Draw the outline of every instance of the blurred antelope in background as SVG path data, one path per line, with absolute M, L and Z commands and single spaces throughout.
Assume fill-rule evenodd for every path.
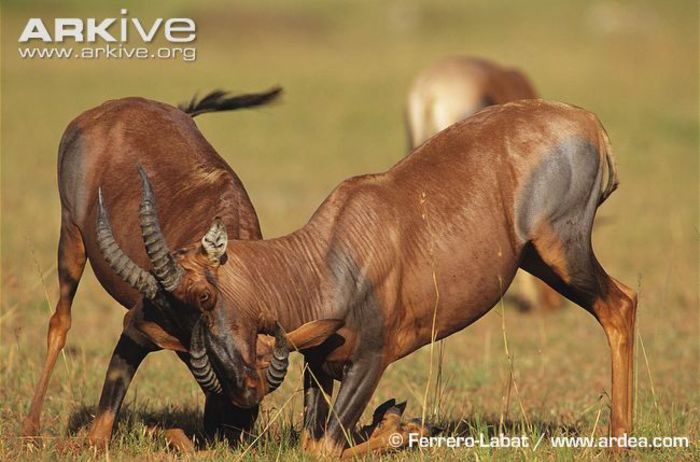
M 420 72 L 413 82 L 409 91 L 406 108 L 406 120 L 409 148 L 413 149 L 435 134 L 451 125 L 472 115 L 487 106 L 525 99 L 537 98 L 538 94 L 527 77 L 519 69 L 507 68 L 485 59 L 463 56 L 452 56 L 442 60 Z
M 490 105 L 501 104 L 522 99 L 538 98 L 538 94 L 529 79 L 518 69 L 507 68 L 485 59 L 463 56 L 450 56 L 420 72 L 411 85 L 406 103 L 405 118 L 409 149 L 413 149 L 438 132 Z M 538 279 L 526 274 L 519 272 L 505 298 L 525 312 L 536 307 L 548 311 L 555 310 L 563 306 L 565 300 Z

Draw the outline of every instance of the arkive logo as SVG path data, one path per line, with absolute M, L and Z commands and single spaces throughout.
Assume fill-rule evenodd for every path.
M 109 60 L 135 59 L 140 60 L 180 60 L 186 62 L 192 62 L 196 60 L 197 49 L 190 43 L 196 40 L 196 24 L 192 18 L 157 18 L 152 21 L 143 21 L 136 17 L 130 17 L 126 9 L 120 9 L 121 16 L 98 19 L 93 17 L 85 18 L 55 18 L 51 21 L 36 17 L 28 19 L 18 39 L 19 44 L 18 53 L 22 59 L 57 59 L 90 60 L 104 59 Z M 152 43 L 163 44 L 158 46 Z
M 93 18 L 54 18 L 53 24 L 48 25 L 40 18 L 30 18 L 26 24 L 18 40 L 21 43 L 40 41 L 44 43 L 63 43 L 68 39 L 80 43 L 94 43 L 98 41 L 103 41 L 109 43 L 127 43 L 139 38 L 142 42 L 150 43 L 161 34 L 165 40 L 171 43 L 187 43 L 196 40 L 196 23 L 190 18 L 157 18 L 151 23 L 144 23 L 137 17 L 128 17 L 127 9 L 121 9 L 121 17 L 117 18 L 113 17 L 100 20 Z

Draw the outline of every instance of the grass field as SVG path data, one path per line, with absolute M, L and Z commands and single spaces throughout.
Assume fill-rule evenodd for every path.
M 137 95 L 173 103 L 214 88 L 253 92 L 280 83 L 286 90 L 283 103 L 260 111 L 204 116 L 196 120 L 203 133 L 242 178 L 257 209 L 266 237 L 279 236 L 302 226 L 334 185 L 350 175 L 385 170 L 405 154 L 402 108 L 409 81 L 417 71 L 449 53 L 475 54 L 518 66 L 527 72 L 545 98 L 574 103 L 596 112 L 608 129 L 617 157 L 622 186 L 601 209 L 594 237 L 595 250 L 608 271 L 640 292 L 635 376 L 635 434 L 641 436 L 688 436 L 691 446 L 685 449 L 629 450 L 629 460 L 700 460 L 700 316 L 698 294 L 698 4 L 693 1 L 553 1 L 512 2 L 466 1 L 252 2 L 126 2 L 131 16 L 143 18 L 186 16 L 197 20 L 196 63 L 126 60 L 73 61 L 23 60 L 17 56 L 17 38 L 29 17 L 118 17 L 120 6 L 80 2 L 24 2 L 4 1 L 2 12 L 2 275 L 0 423 L 0 460 L 115 460 L 180 458 L 144 432 L 148 424 L 175 425 L 198 431 L 204 398 L 186 370 L 171 352 L 148 356 L 131 387 L 108 454 L 78 446 L 95 409 L 108 360 L 120 332 L 124 310 L 106 295 L 88 269 L 78 290 L 67 347 L 56 368 L 44 408 L 41 446 L 27 448 L 17 436 L 44 359 L 47 323 L 57 298 L 55 253 L 60 219 L 55 166 L 58 141 L 67 123 L 81 112 L 108 99 Z M 581 309 L 572 305 L 559 312 L 522 314 L 508 307 L 496 309 L 472 326 L 445 341 L 439 386 L 430 392 L 428 415 L 450 435 L 525 434 L 535 441 L 542 435 L 605 435 L 609 412 L 609 351 L 601 327 Z M 296 440 L 301 424 L 300 362 L 297 357 L 285 385 L 267 399 L 256 430 L 263 435 L 253 447 L 233 450 L 217 445 L 209 456 L 217 460 L 303 459 Z M 402 451 L 387 459 L 539 460 L 608 459 L 610 454 L 602 449 L 554 449 L 544 442 L 538 449 L 446 449 Z M 367 411 L 389 398 L 408 401 L 407 416 L 420 416 L 431 355 L 426 348 L 389 367 Z

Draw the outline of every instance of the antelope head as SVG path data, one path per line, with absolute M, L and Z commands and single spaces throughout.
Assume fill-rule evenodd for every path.
M 178 340 L 188 347 L 190 369 L 200 386 L 207 392 L 225 395 L 234 405 L 245 408 L 257 405 L 264 396 L 278 388 L 285 378 L 289 361 L 290 347 L 302 349 L 318 345 L 342 325 L 341 321 L 317 321 L 305 324 L 293 332 L 285 333 L 278 322 L 270 332 L 259 332 L 256 323 L 243 316 L 237 316 L 233 301 L 221 291 L 218 277 L 221 266 L 226 264 L 228 238 L 225 225 L 217 217 L 199 242 L 173 252 L 170 251 L 160 226 L 153 189 L 143 168 L 138 166 L 143 188 L 139 216 L 142 238 L 152 266 L 151 273 L 140 267 L 123 252 L 115 241 L 100 189 L 98 194 L 97 239 L 100 250 L 112 269 L 126 282 L 142 294 L 145 302 L 155 305 L 179 330 Z

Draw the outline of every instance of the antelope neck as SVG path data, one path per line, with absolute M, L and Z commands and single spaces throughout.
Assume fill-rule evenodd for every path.
M 275 321 L 279 321 L 286 331 L 290 331 L 308 322 L 321 319 L 344 318 L 346 307 L 350 305 L 349 300 L 353 292 L 353 281 L 357 279 L 357 264 L 342 269 L 338 267 L 339 240 L 329 238 L 328 234 L 318 227 L 308 225 L 302 229 L 284 237 L 269 240 L 253 241 L 235 241 L 228 244 L 229 262 L 221 268 L 225 272 L 221 279 L 221 290 L 231 302 L 234 310 L 257 319 L 260 330 L 270 332 Z

